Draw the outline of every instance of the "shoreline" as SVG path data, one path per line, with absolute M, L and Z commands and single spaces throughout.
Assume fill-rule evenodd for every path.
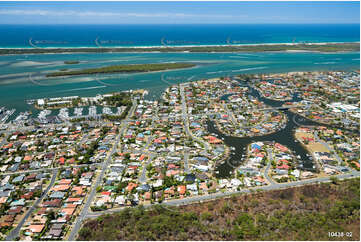
M 284 52 L 288 53 L 313 52 L 335 53 L 340 52 L 360 52 L 360 42 L 323 42 L 321 43 L 271 43 L 249 44 L 219 45 L 186 45 L 164 46 L 124 46 L 116 47 L 118 46 L 110 47 L 51 47 L 39 48 L 35 47 L 21 48 L 0 48 L 0 55 L 40 54 L 50 54 L 93 53 L 174 53 L 233 53 L 248 52 L 252 53 L 263 52 Z
M 79 46 L 81 47 L 73 46 L 63 47 L 59 46 L 39 47 L 37 48 L 29 46 L 30 47 L 0 47 L 0 50 L 19 50 L 42 49 L 48 49 L 46 50 L 53 49 L 104 49 L 129 49 L 127 48 L 136 49 L 162 48 L 185 48 L 190 47 L 194 48 L 195 47 L 241 47 L 246 46 L 244 47 L 253 46 L 272 46 L 276 45 L 295 46 L 304 45 L 306 46 L 317 45 L 319 46 L 331 44 L 353 44 L 360 43 L 360 41 L 356 41 L 354 42 L 321 42 L 299 43 L 286 42 L 278 43 L 271 43 L 241 44 L 215 44 L 193 45 L 151 45 L 147 46 L 143 45 L 135 46 Z

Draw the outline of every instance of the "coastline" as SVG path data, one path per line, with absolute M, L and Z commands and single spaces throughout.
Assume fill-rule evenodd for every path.
M 147 46 L 143 45 L 133 46 L 80 46 L 82 47 L 73 46 L 61 47 L 57 46 L 41 47 L 35 48 L 30 46 L 28 47 L 0 47 L 0 50 L 12 50 L 10 49 L 18 50 L 41 49 L 98 49 L 103 49 L 101 48 L 110 49 L 114 48 L 119 49 L 126 49 L 131 48 L 138 49 L 161 48 L 176 48 L 199 47 L 226 47 L 259 46 L 265 46 L 284 45 L 288 46 L 309 45 L 319 45 L 319 46 L 331 44 L 353 44 L 360 43 L 360 41 L 356 41 L 354 42 L 321 42 L 299 43 L 286 42 L 280 43 L 267 43 L 245 44 L 229 44 L 231 45 L 223 44 L 216 44 L 194 45 L 151 45 Z
M 36 54 L 49 54 L 84 53 L 174 53 L 234 53 L 249 52 L 253 53 L 258 52 L 287 52 L 291 53 L 308 52 L 334 53 L 341 52 L 360 52 L 360 42 L 324 42 L 316 43 L 270 43 L 248 44 L 216 45 L 193 45 L 155 46 L 135 46 L 93 47 L 95 46 L 87 47 L 51 47 L 39 48 L 35 47 L 21 48 L 0 48 L 0 55 Z

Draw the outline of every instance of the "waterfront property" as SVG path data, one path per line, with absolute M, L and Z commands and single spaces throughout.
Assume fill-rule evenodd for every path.
M 347 88 L 345 83 L 354 84 L 359 72 L 305 73 L 294 73 L 250 76 L 247 80 L 242 78 L 216 78 L 172 85 L 166 89 L 159 100 L 146 100 L 143 90 L 99 96 L 98 105 L 104 105 L 101 110 L 104 114 L 95 119 L 82 119 L 83 115 L 96 116 L 99 109 L 95 106 L 83 106 L 79 103 L 74 107 L 72 119 L 68 108 L 61 108 L 55 119 L 51 119 L 54 110 L 44 108 L 31 125 L 28 113 L 23 113 L 14 121 L 7 123 L 0 140 L 0 167 L 1 173 L 0 200 L 1 209 L 0 220 L 4 238 L 37 239 L 42 240 L 71 238 L 85 218 L 107 211 L 113 211 L 141 204 L 147 206 L 159 203 L 166 203 L 199 199 L 240 191 L 250 188 L 274 188 L 289 184 L 301 184 L 311 178 L 318 180 L 337 175 L 359 174 L 359 138 L 352 123 L 359 121 L 359 103 L 354 101 L 358 94 L 353 87 Z M 331 86 L 322 93 L 305 95 L 304 88 L 311 88 L 320 77 L 330 79 Z M 47 103 L 79 99 L 79 97 L 37 100 L 37 104 L 43 105 Z M 334 103 L 326 96 L 334 88 L 343 90 Z M 322 117 L 322 121 L 303 113 L 308 107 Z M 306 80 L 302 85 L 288 86 L 289 80 L 297 84 L 297 80 Z M 338 101 L 343 95 L 350 96 L 346 104 Z M 339 109 L 342 115 L 327 115 Z M 96 105 L 87 98 L 84 105 Z M 120 116 L 115 121 L 111 116 Z M 285 93 L 281 95 L 280 89 L 284 89 Z M 335 81 L 335 76 L 342 81 Z

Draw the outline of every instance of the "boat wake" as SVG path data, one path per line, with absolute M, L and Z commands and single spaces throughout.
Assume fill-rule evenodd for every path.
M 95 89 L 107 87 L 108 86 L 95 86 L 93 87 L 79 88 L 64 90 L 60 91 L 62 92 L 67 91 L 75 91 L 86 90 Z
M 232 70 L 232 72 L 238 72 L 243 71 L 256 70 L 269 68 L 265 66 L 263 67 L 257 67 L 251 68 L 247 68 L 236 70 Z
M 336 64 L 336 62 L 317 62 L 313 64 L 320 64 L 318 65 L 327 64 Z
M 226 71 L 218 71 L 214 72 L 206 72 L 206 74 L 213 74 L 225 72 Z

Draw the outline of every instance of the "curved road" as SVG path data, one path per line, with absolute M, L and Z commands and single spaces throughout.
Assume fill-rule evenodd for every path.
M 273 150 L 268 148 L 267 150 L 268 156 L 268 160 L 269 160 L 266 168 L 264 173 L 265 177 L 270 183 L 271 185 L 275 185 L 276 184 L 272 178 L 268 175 L 270 167 L 271 167 L 272 151 Z
M 198 138 L 193 135 L 189 128 L 189 123 L 187 110 L 185 98 L 184 89 L 184 85 L 182 84 L 180 84 L 180 91 L 182 108 L 182 112 L 183 120 L 185 128 L 186 134 L 192 138 L 193 139 L 198 141 L 198 142 L 202 143 L 207 150 L 210 150 L 210 145 L 206 142 Z
M 316 178 L 286 183 L 275 183 L 267 186 L 257 187 L 242 189 L 239 191 L 220 192 L 201 196 L 189 197 L 181 199 L 170 200 L 168 201 L 164 201 L 161 203 L 165 205 L 176 206 L 185 205 L 190 204 L 195 202 L 199 202 L 216 199 L 222 197 L 230 196 L 234 194 L 249 193 L 260 190 L 263 191 L 276 190 L 283 189 L 291 187 L 301 186 L 321 182 L 329 182 L 331 181 L 330 177 L 319 177 L 321 178 Z M 123 210 L 125 207 L 115 209 L 102 211 L 88 214 L 87 218 L 95 218 L 102 215 L 117 212 Z M 360 172 L 353 170 L 350 173 L 340 174 L 336 176 L 339 179 L 347 179 L 361 176 L 360 175 Z M 143 206 L 146 208 L 157 204 L 149 204 Z

